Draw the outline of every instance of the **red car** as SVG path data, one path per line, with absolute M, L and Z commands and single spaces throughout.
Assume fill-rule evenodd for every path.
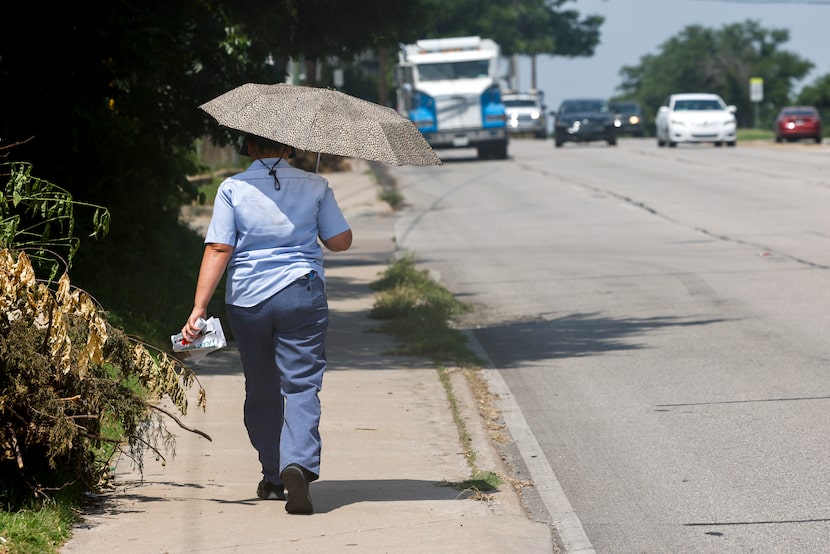
M 820 115 L 814 107 L 806 106 L 789 106 L 781 109 L 776 118 L 775 123 L 775 140 L 780 143 L 784 140 L 791 141 L 803 139 L 811 139 L 818 143 L 822 142 L 822 123 Z

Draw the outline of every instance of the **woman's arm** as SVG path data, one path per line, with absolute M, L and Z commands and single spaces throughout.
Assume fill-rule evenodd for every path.
M 321 239 L 322 244 L 328 249 L 332 251 L 337 252 L 348 250 L 352 243 L 352 232 L 350 229 L 340 233 L 325 240 Z
M 199 329 L 195 327 L 196 320 L 200 318 L 206 319 L 208 304 L 216 289 L 224 273 L 233 250 L 231 245 L 216 243 L 208 243 L 205 247 L 196 288 L 193 309 L 185 325 L 182 329 L 183 336 L 191 341 L 198 335 Z

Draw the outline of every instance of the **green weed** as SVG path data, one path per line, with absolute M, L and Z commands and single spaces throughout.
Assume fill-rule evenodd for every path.
M 412 256 L 405 256 L 395 262 L 375 281 L 370 284 L 370 288 L 377 292 L 375 303 L 368 316 L 385 321 L 381 329 L 398 339 L 401 344 L 395 354 L 428 356 L 438 360 L 464 365 L 481 365 L 481 361 L 466 347 L 466 339 L 462 333 L 450 327 L 451 318 L 469 311 L 471 307 L 461 302 L 432 279 L 427 271 L 417 269 Z

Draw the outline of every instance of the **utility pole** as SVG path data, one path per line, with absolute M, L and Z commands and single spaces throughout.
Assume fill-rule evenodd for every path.
M 531 61 L 531 90 L 537 90 L 537 56 L 535 53 L 530 55 Z

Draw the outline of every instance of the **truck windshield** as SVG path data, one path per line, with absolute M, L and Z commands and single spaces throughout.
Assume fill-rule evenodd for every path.
M 533 108 L 537 107 L 537 102 L 532 99 L 509 99 L 503 98 L 503 102 L 506 107 L 520 107 Z
M 430 81 L 479 78 L 487 78 L 489 75 L 489 60 L 473 60 L 475 61 L 451 62 L 420 64 L 417 66 L 419 76 L 421 81 Z

